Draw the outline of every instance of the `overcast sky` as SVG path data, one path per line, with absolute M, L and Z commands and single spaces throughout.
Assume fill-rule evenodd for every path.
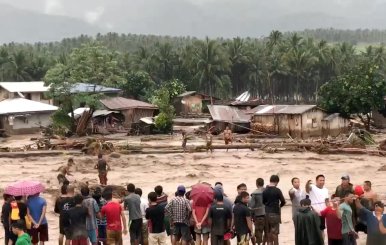
M 386 0 L 0 0 L 0 2 L 19 8 L 50 15 L 61 15 L 76 18 L 98 28 L 103 32 L 110 31 L 127 33 L 195 36 L 202 37 L 207 35 L 213 37 L 250 36 L 254 37 L 268 34 L 273 29 L 288 31 L 302 30 L 306 28 L 330 27 L 347 29 L 366 28 L 372 28 L 385 29 L 386 18 L 384 12 L 386 8 Z

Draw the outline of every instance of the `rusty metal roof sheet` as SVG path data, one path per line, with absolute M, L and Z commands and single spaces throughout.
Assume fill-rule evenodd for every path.
M 157 109 L 157 107 L 156 106 L 145 102 L 132 99 L 129 99 L 121 97 L 114 97 L 112 98 L 104 99 L 99 101 L 104 105 L 104 106 L 111 110 L 118 110 L 135 108 L 150 109 Z
M 261 105 L 251 110 L 252 112 L 253 110 L 255 115 L 263 115 L 282 114 L 302 114 L 312 109 L 317 108 L 317 106 L 315 105 Z
M 213 121 L 237 122 L 246 123 L 250 121 L 250 116 L 246 115 L 243 111 L 241 111 L 234 107 L 222 105 L 208 105 L 208 108 L 212 117 Z

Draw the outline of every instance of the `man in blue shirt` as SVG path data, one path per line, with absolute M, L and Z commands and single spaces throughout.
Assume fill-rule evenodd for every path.
M 381 232 L 380 228 L 382 228 L 382 225 L 386 227 L 386 215 L 383 214 L 384 210 L 384 205 L 382 202 L 378 201 L 374 202 L 374 212 L 370 211 L 362 206 L 358 198 L 356 201 L 356 205 L 359 210 L 360 208 L 360 214 L 362 218 L 367 224 L 367 239 L 366 244 L 369 245 L 386 245 L 386 234 L 382 232 Z
M 44 242 L 48 241 L 48 227 L 46 217 L 45 218 L 46 213 L 47 203 L 45 199 L 39 196 L 40 193 L 33 195 L 28 198 L 27 205 L 28 215 L 32 222 L 31 232 L 32 240 L 32 244 L 38 244 L 40 240 L 40 245 L 44 245 Z

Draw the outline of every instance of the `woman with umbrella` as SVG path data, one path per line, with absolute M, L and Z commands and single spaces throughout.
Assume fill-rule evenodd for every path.
M 28 196 L 27 209 L 26 222 L 28 227 L 29 220 L 33 223 L 30 232 L 32 239 L 32 244 L 37 244 L 40 240 L 40 244 L 44 244 L 45 241 L 48 241 L 48 230 L 47 221 L 45 217 L 46 210 L 47 204 L 45 200 L 38 195 L 45 190 L 44 186 L 40 182 L 36 181 L 19 181 L 9 185 L 5 189 L 4 193 L 17 197 Z
M 209 236 L 210 232 L 210 227 L 208 222 L 208 218 L 209 210 L 213 202 L 214 194 L 213 190 L 209 184 L 204 183 L 200 183 L 192 186 L 192 190 L 190 196 L 193 203 L 193 208 L 192 215 L 194 219 L 195 223 L 196 243 L 198 245 L 203 241 L 203 245 L 208 245 Z

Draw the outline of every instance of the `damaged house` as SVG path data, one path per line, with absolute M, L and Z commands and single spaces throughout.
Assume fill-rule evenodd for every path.
M 7 99 L 0 101 L 0 132 L 7 135 L 24 134 L 30 134 L 40 132 L 41 128 L 49 126 L 51 123 L 51 116 L 59 107 L 35 101 L 22 98 L 13 98 L 11 99 Z
M 124 117 L 124 122 L 123 124 L 125 128 L 131 128 L 133 124 L 139 123 L 141 118 L 148 117 L 153 117 L 155 113 L 158 109 L 157 106 L 141 101 L 120 97 L 113 97 L 111 98 L 103 99 L 99 101 L 108 109 L 115 111 L 119 111 Z
M 252 122 L 252 128 L 257 131 L 284 136 L 289 135 L 293 138 L 301 138 L 326 136 L 335 136 L 341 133 L 347 132 L 349 125 L 349 121 L 339 116 L 339 114 L 327 115 L 326 112 L 315 105 L 260 105 L 247 113 L 252 113 L 253 117 Z

